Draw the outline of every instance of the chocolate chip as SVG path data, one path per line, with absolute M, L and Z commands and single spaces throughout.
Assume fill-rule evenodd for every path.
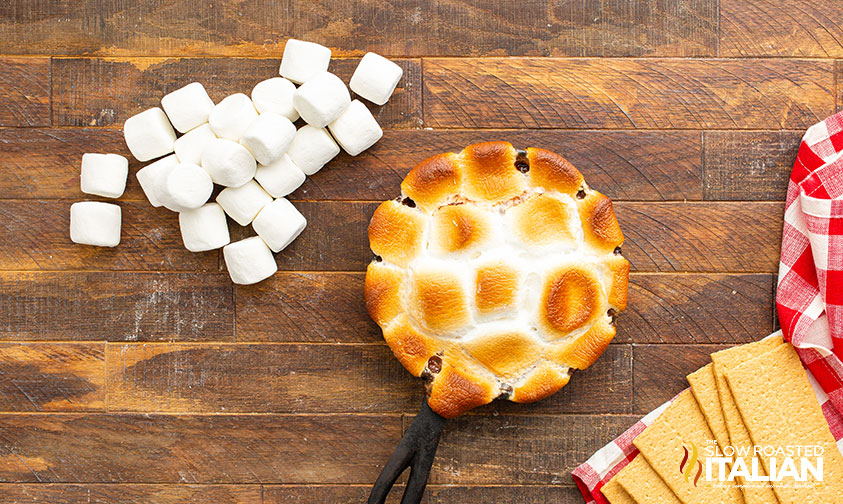
M 530 169 L 529 160 L 528 160 L 526 151 L 522 150 L 518 150 L 515 163 L 515 168 L 522 173 L 527 173 Z
M 611 318 L 611 322 L 613 326 L 615 324 L 617 320 L 618 314 L 617 310 L 613 308 L 612 308 L 607 311 L 607 315 Z
M 374 261 L 378 262 L 382 262 L 383 260 L 381 256 L 377 255 L 374 256 Z
M 409 197 L 405 197 L 401 202 L 402 204 L 411 208 L 415 208 L 416 207 L 416 203 L 410 198 Z
M 427 363 L 426 369 L 432 374 L 437 374 L 441 371 L 442 367 L 442 361 L 440 356 L 435 355 L 430 357 Z
M 513 391 L 513 387 L 509 384 L 502 384 L 500 387 L 501 392 L 499 397 L 503 399 L 509 399 L 512 395 Z
M 619 246 L 615 248 L 613 252 L 615 256 L 616 255 L 620 255 L 622 254 L 622 250 L 620 246 Z
M 586 197 L 586 193 L 584 189 L 581 189 L 577 192 L 576 197 L 581 200 L 585 198 Z

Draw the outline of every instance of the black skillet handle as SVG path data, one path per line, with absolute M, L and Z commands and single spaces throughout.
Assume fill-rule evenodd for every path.
M 441 433 L 445 419 L 433 411 L 429 406 L 426 396 L 422 403 L 420 411 L 413 421 L 397 447 L 384 467 L 373 488 L 368 500 L 368 504 L 383 504 L 386 498 L 398 477 L 406 468 L 410 466 L 410 476 L 400 504 L 420 504 L 424 492 L 440 438 Z

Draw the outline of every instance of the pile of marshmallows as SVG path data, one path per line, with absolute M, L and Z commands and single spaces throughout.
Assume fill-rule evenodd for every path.
M 123 136 L 133 156 L 141 162 L 165 156 L 138 171 L 137 178 L 150 203 L 179 213 L 179 224 L 185 247 L 194 253 L 222 248 L 227 269 L 234 284 L 255 284 L 278 271 L 272 252 L 280 252 L 304 230 L 307 221 L 285 197 L 339 153 L 340 147 L 353 157 L 378 142 L 384 132 L 364 103 L 352 99 L 342 79 L 327 71 L 332 51 L 318 44 L 291 39 L 286 44 L 278 76 L 258 83 L 249 97 L 241 93 L 230 95 L 215 105 L 198 81 L 163 96 L 161 104 L 125 120 Z M 121 207 L 109 203 L 89 201 L 71 205 L 70 240 L 82 244 L 113 247 L 120 243 Z M 129 161 L 121 155 L 86 153 L 82 157 L 81 190 L 86 193 L 117 199 L 124 193 Z M 358 95 L 380 106 L 387 102 L 404 72 L 398 65 L 374 53 L 364 55 L 350 81 L 350 88 Z M 225 213 L 243 227 L 251 223 L 257 235 L 231 244 Z M 213 202 L 208 202 L 216 183 L 225 187 Z M 297 130 L 293 123 L 301 117 L 307 124 Z M 177 138 L 174 129 L 184 134 Z

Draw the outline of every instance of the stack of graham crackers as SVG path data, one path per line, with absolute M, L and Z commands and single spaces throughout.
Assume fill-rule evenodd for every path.
M 712 363 L 687 376 L 691 388 L 680 394 L 654 422 L 635 438 L 634 445 L 641 452 L 600 490 L 611 504 L 681 503 L 687 504 L 734 503 L 758 504 L 774 503 L 824 504 L 843 503 L 843 460 L 797 354 L 791 345 L 777 336 L 752 343 L 727 349 L 711 355 Z M 747 461 L 752 458 L 752 446 L 821 446 L 823 450 L 823 481 L 811 480 L 810 484 L 794 484 L 794 480 L 770 483 L 746 482 L 741 477 L 729 482 L 706 481 L 704 447 L 711 446 L 712 439 L 721 447 L 751 447 Z M 770 459 L 762 456 L 758 474 L 770 474 Z

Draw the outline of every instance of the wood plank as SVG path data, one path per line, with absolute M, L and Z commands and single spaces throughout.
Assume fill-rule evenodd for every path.
M 159 106 L 161 97 L 167 93 L 194 81 L 202 82 L 212 99 L 218 101 L 230 94 L 239 92 L 249 95 L 255 83 L 278 75 L 279 59 L 224 58 L 58 58 L 53 60 L 53 124 L 59 126 L 97 126 L 120 125 L 127 118 L 149 107 Z M 373 113 L 382 126 L 412 128 L 421 126 L 421 66 L 418 60 L 399 59 L 395 61 L 406 70 L 398 88 L 388 103 L 381 107 L 372 106 Z M 357 64 L 359 59 L 338 59 L 332 61 L 330 69 L 347 83 Z
M 629 303 L 626 311 L 620 314 L 618 321 L 618 334 L 614 342 L 651 343 L 744 343 L 756 340 L 760 334 L 774 331 L 772 310 L 774 293 L 773 275 L 767 274 L 634 274 L 630 276 L 629 293 Z
M 230 341 L 234 339 L 234 302 L 232 285 L 227 274 L 183 274 L 104 272 L 0 272 L 0 340 L 98 340 L 121 341 L 192 341 L 201 340 Z
M 725 131 L 703 132 L 703 166 L 704 192 L 706 200 L 771 200 L 784 201 L 789 178 L 800 142 L 804 131 L 736 132 Z
M 755 129 L 804 128 L 834 112 L 834 82 L 831 62 L 776 59 L 730 60 L 633 59 L 433 59 L 424 60 L 424 87 L 425 125 L 431 127 L 468 128 L 626 128 Z
M 634 273 L 630 276 L 629 306 L 619 319 L 616 343 L 689 343 L 693 342 L 736 343 L 752 341 L 757 337 L 757 329 L 771 327 L 773 299 L 773 280 L 771 275 Z M 382 343 L 381 331 L 370 319 L 363 301 L 363 273 L 281 272 L 256 286 L 236 287 L 236 326 L 238 341 Z
M 462 0 L 444 4 L 435 2 L 355 2 L 325 1 L 317 8 L 303 0 L 281 3 L 259 0 L 245 5 L 229 0 L 212 4 L 170 1 L 155 5 L 114 3 L 103 0 L 91 1 L 82 10 L 60 2 L 31 1 L 13 2 L 0 12 L 0 53 L 96 54 L 101 55 L 199 55 L 280 57 L 287 37 L 303 38 L 333 47 L 335 54 L 359 54 L 365 49 L 388 55 L 611 55 L 712 56 L 716 47 L 717 3 L 709 0 L 688 3 L 632 1 L 557 3 L 546 0 L 528 0 L 515 9 L 505 0 L 496 0 L 479 3 Z
M 381 200 L 394 198 L 398 194 L 401 181 L 415 164 L 438 153 L 452 151 L 458 152 L 467 145 L 488 140 L 505 140 L 520 148 L 532 146 L 545 148 L 562 154 L 582 171 L 590 185 L 616 200 L 698 200 L 702 198 L 700 161 L 701 157 L 700 136 L 697 132 L 657 131 L 558 131 L 470 130 L 465 131 L 419 130 L 388 130 L 380 142 L 368 151 L 354 157 L 343 154 L 313 177 L 291 196 L 296 199 L 365 200 Z
M 778 266 L 783 209 L 783 204 L 761 202 L 739 203 L 732 202 L 670 203 L 618 202 L 613 206 L 626 238 L 623 247 L 624 256 L 630 260 L 633 270 L 651 272 L 775 272 Z M 308 229 L 277 258 L 280 270 L 297 270 L 361 271 L 371 261 L 372 255 L 369 248 L 366 229 L 377 203 L 313 202 L 297 202 L 296 206 L 308 220 Z M 253 234 L 251 228 L 234 227 L 232 240 Z
M 838 2 L 819 2 L 808 0 L 791 0 L 787 2 L 778 2 L 774 0 L 720 0 L 720 55 L 726 57 L 759 56 L 810 57 L 843 57 L 843 29 L 838 21 L 843 15 L 843 6 Z
M 0 343 L 0 411 L 68 411 L 101 410 L 105 408 L 105 364 L 104 343 Z
M 506 130 L 447 131 L 402 129 L 385 131 L 383 139 L 368 151 L 354 157 L 344 153 L 304 184 L 291 198 L 300 199 L 339 200 L 381 200 L 395 197 L 403 178 L 417 162 L 441 152 L 458 151 L 472 143 L 493 139 L 507 140 L 520 147 L 539 146 L 562 153 L 583 172 L 591 185 L 617 200 L 700 200 L 702 196 L 700 133 L 667 131 L 539 131 L 529 132 Z M 92 151 L 120 153 L 130 159 L 130 175 L 123 200 L 141 200 L 145 198 L 133 174 L 144 164 L 134 160 L 130 155 L 119 130 L 108 128 L 64 128 L 30 129 L 0 129 L 0 145 L 5 145 L 5 156 L 0 161 L 13 176 L 0 178 L 0 198 L 18 198 L 35 199 L 80 197 L 79 173 L 82 154 Z
M 380 329 L 371 319 L 366 310 L 364 298 L 364 273 L 282 272 L 265 281 L 252 286 L 236 286 L 235 294 L 237 341 L 292 342 L 383 343 Z
M 263 485 L 263 504 L 316 503 L 349 504 L 358 504 L 362 502 L 366 502 L 371 491 L 371 484 L 366 485 L 309 485 L 305 486 L 297 485 Z M 385 501 L 389 504 L 399 504 L 404 487 L 396 485 Z M 426 491 L 430 493 L 430 485 Z M 422 503 L 426 502 L 424 497 Z
M 696 344 L 692 345 L 634 345 L 633 360 L 635 390 L 633 400 L 635 413 L 645 414 L 667 401 L 689 386 L 684 377 L 711 362 L 709 355 L 731 345 L 721 345 Z M 764 337 L 769 333 L 764 329 L 759 329 L 756 340 Z
M 784 207 L 778 203 L 749 202 L 743 203 L 726 202 L 722 203 L 617 203 L 615 210 L 626 238 L 623 247 L 624 256 L 629 259 L 633 269 L 639 271 L 719 272 L 773 272 L 777 270 L 780 256 L 780 236 Z
M 843 104 L 843 64 L 841 61 L 835 60 L 834 73 L 835 71 L 835 110 L 839 110 Z
M 122 211 L 122 235 L 120 245 L 114 248 L 93 247 L 71 243 L 69 235 L 69 201 L 29 200 L 2 200 L 0 206 L 0 270 L 57 270 L 86 269 L 121 270 L 156 270 L 217 271 L 219 264 L 219 251 L 192 253 L 184 248 L 179 229 L 177 215 L 163 208 L 153 208 L 146 202 L 124 202 L 120 204 Z
M 641 417 L 630 415 L 611 415 L 511 416 L 465 415 L 448 421 L 444 429 L 430 478 L 431 484 L 518 485 L 571 483 L 570 472 L 606 443 L 620 434 Z M 406 416 L 404 422 L 407 427 L 414 417 Z
M 210 413 L 220 411 L 235 413 L 267 412 L 282 413 L 364 412 L 369 413 L 414 411 L 421 399 L 423 387 L 421 382 L 405 371 L 386 346 L 374 345 L 221 344 L 108 344 L 109 411 Z
M 511 504 L 582 504 L 583 500 L 582 495 L 575 486 L 566 486 L 573 483 L 571 477 L 567 474 L 558 475 L 560 481 L 556 482 L 549 486 L 429 486 L 424 502 L 428 504 L 449 504 L 453 503 L 468 504 L 504 503 Z
M 0 482 L 57 483 L 251 483 L 352 483 L 369 484 L 374 481 L 401 436 L 401 420 L 399 416 L 345 415 L 290 416 L 286 415 L 172 415 L 56 414 L 52 415 L 0 414 L 0 438 L 9 449 L 0 455 Z
M 428 485 L 422 500 L 422 504 L 485 504 L 497 502 L 512 504 L 582 504 L 583 500 L 582 496 L 574 486 L 563 486 L 555 484 L 551 486 L 472 486 Z M 371 490 L 369 485 L 334 485 L 304 486 L 288 485 L 284 486 L 266 485 L 264 489 L 264 504 L 278 504 L 296 502 L 308 503 L 327 502 L 334 504 L 355 504 L 366 501 Z M 390 494 L 387 503 L 399 504 L 404 487 L 396 486 Z
M 49 125 L 51 105 L 50 98 L 50 58 L 43 57 L 35 58 L 16 58 L 2 57 L 0 61 L 0 73 L 3 77 L 0 81 L 0 126 L 28 127 Z
M 130 155 L 120 130 L 101 128 L 9 128 L 0 130 L 0 143 L 3 147 L 4 155 L 0 161 L 0 165 L 7 175 L 0 178 L 0 199 L 32 199 L 65 198 L 80 199 L 83 195 L 80 189 L 81 156 L 87 152 L 105 152 L 121 154 L 129 159 L 130 172 L 123 200 L 133 200 L 146 199 L 134 175 L 143 164 L 138 162 Z
M 667 203 L 620 202 L 615 204 L 615 210 L 625 235 L 624 253 L 636 271 L 774 272 L 777 268 L 783 207 L 778 203 L 750 203 L 714 202 L 687 204 Z M 123 202 L 123 234 L 120 246 L 109 250 L 70 243 L 67 227 L 70 203 L 60 201 L 0 200 L 0 216 L 4 223 L 0 230 L 0 270 L 46 270 L 67 269 L 208 271 L 219 267 L 220 259 L 216 251 L 194 254 L 183 248 L 176 216 L 164 209 L 151 207 L 145 202 Z M 306 201 L 295 203 L 309 222 L 308 229 L 277 258 L 281 270 L 362 271 L 371 259 L 366 229 L 377 203 L 361 202 L 319 202 Z M 231 226 L 232 240 L 253 234 L 251 228 Z
M 404 370 L 385 345 L 240 344 L 109 344 L 107 351 L 108 373 L 108 403 L 110 411 L 186 413 L 226 412 L 231 413 L 349 413 L 414 412 L 422 398 L 423 384 Z M 505 401 L 477 410 L 482 413 L 627 413 L 631 407 L 632 352 L 628 346 L 615 345 L 590 369 L 577 374 L 572 383 L 551 399 L 526 407 Z
M 163 504 L 256 504 L 261 502 L 261 485 L 193 485 L 181 484 L 175 485 L 145 484 L 0 484 L 0 492 L 6 504 L 78 504 L 83 502 L 87 504 L 146 504 L 150 503 Z

